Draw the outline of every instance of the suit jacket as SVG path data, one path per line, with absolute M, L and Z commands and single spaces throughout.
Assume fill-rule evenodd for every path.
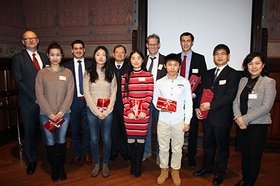
M 74 95 L 73 100 L 76 99 L 77 99 L 77 94 L 76 79 L 75 72 L 74 63 L 74 59 L 70 60 L 62 64 L 65 67 L 71 70 L 73 74 L 74 80 Z M 84 60 L 85 66 L 85 70 L 86 70 L 90 68 L 92 64 L 92 61 L 85 59 Z
M 215 82 L 213 82 L 214 78 L 215 68 L 211 69 L 206 72 L 205 77 L 202 83 L 198 98 L 195 104 L 195 108 L 199 108 L 202 92 L 203 89 L 210 89 L 214 92 L 214 97 L 206 120 L 214 124 L 219 125 L 231 125 L 233 119 L 232 102 L 234 101 L 238 87 L 240 76 L 238 72 L 232 68 L 227 65 L 220 73 Z
M 266 76 L 259 76 L 259 78 L 256 83 L 253 89 L 255 95 L 256 94 L 257 95 L 256 99 L 249 99 L 248 102 L 248 110 L 246 115 L 243 115 L 243 120 L 245 124 L 245 125 L 254 124 L 271 124 L 271 118 L 269 113 L 274 103 L 274 102 L 276 95 L 276 81 L 273 79 Z M 233 103 L 233 106 L 234 118 L 241 116 L 240 105 L 240 96 L 248 81 L 248 77 L 243 77 L 240 81 L 238 91 L 235 99 Z
M 12 57 L 12 66 L 13 74 L 17 87 L 19 90 L 19 105 L 21 106 L 25 106 L 31 103 L 34 104 L 36 100 L 35 89 L 35 80 L 37 73 L 37 71 L 34 65 L 32 60 L 29 55 L 26 49 L 22 49 L 22 51 Z M 46 55 L 47 54 L 42 53 L 38 51 L 38 53 L 41 59 L 43 64 L 43 68 L 47 65 L 49 65 L 49 61 Z
M 205 74 L 207 70 L 207 68 L 204 56 L 200 54 L 193 52 L 192 53 L 192 57 L 190 63 L 190 68 L 188 80 L 192 74 L 197 75 L 199 77 L 201 77 L 201 82 L 203 81 Z M 198 95 L 201 84 L 199 84 L 194 93 L 196 94 L 194 95 Z M 178 53 L 180 54 L 177 54 L 178 58 L 181 62 L 182 59 L 181 58 L 182 53 Z
M 161 54 L 159 54 L 158 66 L 157 71 L 157 76 L 156 80 L 157 80 L 165 76 L 167 72 L 165 67 L 164 66 L 164 60 L 165 56 Z M 146 65 L 149 58 L 149 56 L 150 55 L 146 56 L 144 60 L 144 61 Z M 162 67 L 160 70 L 159 67 L 161 64 L 162 66 Z

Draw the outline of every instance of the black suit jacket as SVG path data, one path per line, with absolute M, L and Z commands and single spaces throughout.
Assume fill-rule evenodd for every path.
M 207 68 L 204 56 L 200 54 L 193 52 L 192 53 L 192 57 L 190 63 L 190 68 L 188 80 L 192 74 L 197 75 L 199 77 L 201 77 L 201 82 L 203 81 L 205 74 L 207 70 Z M 201 83 L 196 89 L 194 93 L 197 95 L 199 92 L 200 87 Z M 180 61 L 182 60 L 181 57 L 182 53 L 178 53 L 180 54 L 177 54 Z
M 158 66 L 157 71 L 157 80 L 165 76 L 167 72 L 166 73 L 166 68 L 164 66 L 164 60 L 165 56 L 161 54 L 159 54 Z M 146 56 L 144 60 L 144 61 L 146 65 L 149 58 L 149 56 L 150 55 Z M 160 70 L 159 67 L 161 64 L 162 66 L 162 67 Z
M 234 99 L 235 99 L 237 91 L 240 78 L 240 73 L 228 66 L 226 66 L 220 73 L 215 82 L 213 84 L 214 76 L 214 75 L 216 68 L 210 69 L 206 74 L 201 86 L 198 102 L 197 101 L 195 105 L 198 109 L 201 98 L 202 89 L 210 89 L 214 92 L 214 96 L 213 100 L 211 104 L 211 108 L 209 111 L 208 116 L 206 120 L 214 124 L 230 125 L 232 124 L 233 118 L 232 104 Z
M 77 98 L 77 94 L 76 79 L 75 72 L 74 63 L 74 59 L 70 60 L 62 64 L 65 67 L 71 70 L 73 74 L 74 80 L 75 83 L 73 84 L 75 85 L 74 90 L 74 95 L 73 99 L 76 99 Z M 85 66 L 85 70 L 89 69 L 91 67 L 92 63 L 92 61 L 85 59 L 84 60 Z
M 31 58 L 26 50 L 27 49 L 22 49 L 22 51 L 12 57 L 12 67 L 14 79 L 19 90 L 19 105 L 22 106 L 27 106 L 27 108 L 30 103 L 34 104 L 36 100 L 35 89 L 35 80 L 37 73 L 37 71 L 35 67 Z M 38 52 L 38 54 L 39 54 L 43 64 L 43 68 L 47 65 L 49 65 L 49 61 L 45 53 Z

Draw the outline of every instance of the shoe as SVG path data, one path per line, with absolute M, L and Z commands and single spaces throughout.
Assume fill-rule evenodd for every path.
M 105 178 L 109 177 L 109 173 L 110 175 L 108 164 L 103 164 L 102 173 L 103 171 L 103 177 Z
M 144 161 L 152 155 L 151 153 L 144 153 L 143 156 L 142 161 Z
M 80 161 L 81 160 L 81 156 L 74 155 L 76 156 L 73 156 L 70 162 L 70 166 L 72 166 L 72 167 L 77 165 Z
M 202 176 L 208 173 L 211 173 L 213 171 L 211 170 L 207 170 L 203 168 L 193 173 L 194 176 Z
M 99 164 L 95 164 L 95 165 L 91 173 L 92 178 L 93 177 L 97 177 L 99 173 L 100 169 Z
M 240 180 L 239 182 L 234 185 L 235 186 L 245 186 L 246 185 L 244 181 L 245 180 Z
M 36 162 L 32 163 L 28 163 L 27 170 L 26 168 L 26 173 L 29 175 L 31 175 L 35 172 L 36 168 Z
M 92 156 L 88 154 L 87 154 L 84 159 L 85 163 L 89 166 L 92 166 Z
M 161 173 L 157 180 L 157 184 L 161 184 L 160 185 L 164 183 L 168 177 L 168 168 L 164 169 L 161 169 Z
M 190 157 L 189 156 L 188 161 L 190 167 L 195 167 L 196 166 L 196 162 L 194 158 L 195 157 Z
M 178 170 L 174 169 L 172 169 L 171 174 L 173 182 L 175 186 L 180 186 L 181 184 L 181 180 L 179 174 L 179 168 Z
M 223 176 L 221 176 L 215 175 L 213 180 L 213 184 L 216 186 L 220 185 L 223 181 Z

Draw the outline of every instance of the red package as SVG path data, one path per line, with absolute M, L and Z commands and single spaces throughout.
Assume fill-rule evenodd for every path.
M 65 118 L 62 118 L 57 121 L 54 121 L 50 119 L 43 125 L 45 129 L 46 128 L 47 129 L 52 133 L 63 124 L 65 120 L 63 119 Z
M 165 109 L 171 112 L 176 112 L 176 110 L 177 102 L 173 100 L 162 98 L 164 97 L 158 97 L 157 103 L 156 107 L 163 109 Z
M 194 92 L 196 89 L 201 80 L 201 77 L 195 76 L 197 75 L 192 74 L 189 80 L 191 87 L 192 92 Z
M 202 103 L 209 102 L 211 103 L 213 99 L 214 95 L 214 93 L 209 89 L 203 89 L 202 97 L 201 99 L 200 106 Z M 207 111 L 201 111 L 202 117 L 204 119 L 206 119 L 208 114 L 209 110 L 205 110 Z
M 97 101 L 97 106 L 98 108 L 101 112 L 105 111 L 108 107 L 110 103 L 110 99 L 109 98 L 103 99 L 99 98 Z
M 136 119 L 137 117 L 138 119 L 138 116 L 142 110 L 142 104 L 143 100 L 131 99 L 130 102 L 130 106 L 131 110 L 133 113 Z

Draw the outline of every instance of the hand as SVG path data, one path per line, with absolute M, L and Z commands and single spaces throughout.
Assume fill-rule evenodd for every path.
M 241 116 L 240 116 L 236 118 L 235 121 L 241 130 L 242 129 L 247 129 L 247 127 L 244 123 L 243 117 Z
M 196 115 L 198 119 L 202 120 L 203 119 L 200 109 L 196 108 L 198 109 L 195 109 Z
M 200 105 L 200 110 L 203 111 L 210 110 L 210 102 L 205 102 Z
M 143 119 L 147 116 L 146 115 L 144 112 L 140 112 L 138 116 L 139 116 L 139 119 Z
M 190 127 L 190 124 L 186 124 L 185 122 L 183 130 L 185 132 L 189 131 Z
M 98 113 L 98 118 L 101 120 L 103 120 L 107 117 L 102 113 L 100 113 L 99 115 Z
M 159 111 L 164 112 L 171 112 L 166 109 L 163 108 Z
M 56 121 L 60 118 L 59 117 L 58 118 L 56 114 L 51 114 L 48 116 L 50 120 L 51 119 L 52 121 Z
M 135 119 L 135 115 L 133 113 L 129 113 L 128 116 L 129 119 Z
M 243 129 L 247 129 L 247 126 L 245 124 L 241 124 L 240 126 L 239 124 L 239 128 L 243 130 Z
M 65 114 L 61 111 L 56 114 L 56 115 L 59 119 L 63 117 L 64 115 Z

